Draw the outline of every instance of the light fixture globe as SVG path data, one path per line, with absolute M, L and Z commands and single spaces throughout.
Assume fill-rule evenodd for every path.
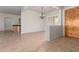
M 40 16 L 41 19 L 44 19 L 44 16 Z
M 45 18 L 45 15 L 43 14 L 41 14 L 40 18 L 43 19 Z
M 45 18 L 45 12 L 43 7 L 41 7 L 41 13 L 40 18 L 43 19 Z

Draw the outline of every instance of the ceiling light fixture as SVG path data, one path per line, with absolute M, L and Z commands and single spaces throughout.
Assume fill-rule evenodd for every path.
M 40 18 L 43 19 L 45 18 L 45 12 L 44 7 L 41 7 L 41 13 Z

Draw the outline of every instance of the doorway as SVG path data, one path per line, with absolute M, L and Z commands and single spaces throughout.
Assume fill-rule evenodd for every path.
M 21 33 L 21 19 L 19 17 L 13 18 L 15 17 L 4 17 L 4 31 L 7 32 L 12 32 L 17 33 Z
M 11 27 L 12 27 L 11 23 L 11 19 L 9 17 L 5 17 L 4 20 L 4 31 L 11 31 Z

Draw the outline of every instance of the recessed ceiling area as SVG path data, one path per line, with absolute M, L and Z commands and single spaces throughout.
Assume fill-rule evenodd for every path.
M 38 12 L 42 12 L 42 9 L 40 8 L 43 8 L 43 11 L 46 13 L 53 11 L 59 10 L 60 7 L 52 6 L 30 6 L 26 9 L 28 9 Z
M 6 13 L 10 14 L 21 15 L 21 10 L 22 6 L 0 6 L 0 13 Z
M 0 6 L 0 13 L 5 13 L 10 14 L 21 15 L 21 9 L 25 6 Z M 48 12 L 59 10 L 57 9 L 61 7 L 51 6 L 27 6 L 28 8 L 29 9 L 40 13 L 42 11 L 41 8 L 43 7 L 45 13 L 49 13 Z

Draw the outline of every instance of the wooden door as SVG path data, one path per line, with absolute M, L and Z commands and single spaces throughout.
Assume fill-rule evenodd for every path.
M 65 36 L 72 37 L 79 38 L 79 7 L 76 7 L 71 9 L 65 10 Z

